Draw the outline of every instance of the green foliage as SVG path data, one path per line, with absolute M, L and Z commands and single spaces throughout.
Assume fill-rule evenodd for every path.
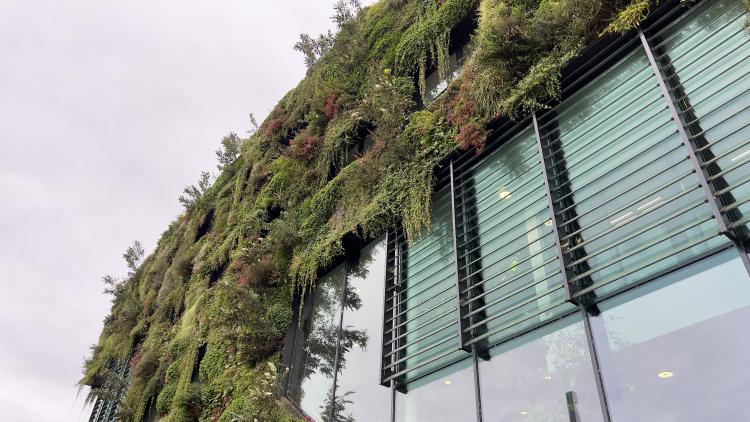
M 651 2 L 648 0 L 634 0 L 618 14 L 616 18 L 604 29 L 603 33 L 622 33 L 635 28 L 645 19 L 649 12 Z
M 86 360 L 81 384 L 96 385 L 91 396 L 117 397 L 111 393 L 125 382 L 111 371 L 113 362 L 128 362 L 131 376 L 122 404 L 121 420 L 141 420 L 149 403 L 154 403 L 162 421 L 209 420 L 219 421 L 292 420 L 277 400 L 278 382 L 284 371 L 274 367 L 291 319 L 292 292 L 301 284 L 309 285 L 344 252 L 342 239 L 349 234 L 370 240 L 401 223 L 410 242 L 429 230 L 434 170 L 457 148 L 481 150 L 487 137 L 486 124 L 499 115 L 512 118 L 543 107 L 560 95 L 560 70 L 607 27 L 624 29 L 641 21 L 649 9 L 639 2 L 625 4 L 595 0 L 383 0 L 358 12 L 357 0 L 341 1 L 336 12 L 339 34 L 305 41 L 301 45 L 310 66 L 307 77 L 283 98 L 261 125 L 244 140 L 230 133 L 217 153 L 221 172 L 215 182 L 207 172 L 179 198 L 186 210 L 163 234 L 153 254 L 144 260 L 142 248 L 133 247 L 125 256 L 131 271 L 121 280 L 107 276 L 108 289 L 113 293 L 112 309 L 90 358 Z M 460 19 L 479 5 L 480 20 L 462 77 L 452 82 L 445 93 L 423 110 L 415 110 L 415 74 L 423 81 L 427 68 L 446 70 L 449 32 Z M 365 134 L 372 141 L 369 150 L 352 152 Z

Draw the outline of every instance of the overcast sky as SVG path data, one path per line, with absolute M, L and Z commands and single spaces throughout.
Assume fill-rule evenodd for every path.
M 315 34 L 334 28 L 329 18 L 334 0 L 64 0 L 0 0 L 0 287 L 0 421 L 86 421 L 88 411 L 82 409 L 83 395 L 76 397 L 82 362 L 97 339 L 111 299 L 103 294 L 102 274 L 122 275 L 127 271 L 120 255 L 135 238 L 142 242 L 150 254 L 166 226 L 181 212 L 177 198 L 186 184 L 194 183 L 202 170 L 215 170 L 215 152 L 222 137 L 230 131 L 243 133 L 249 128 L 248 114 L 252 112 L 262 121 L 275 103 L 305 75 L 301 54 L 291 49 L 301 31 Z

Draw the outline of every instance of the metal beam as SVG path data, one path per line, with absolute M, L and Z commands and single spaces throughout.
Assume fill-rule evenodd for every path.
M 560 266 L 561 273 L 563 277 L 568 300 L 573 301 L 573 290 L 569 281 L 568 266 L 568 260 L 561 246 L 561 237 L 559 231 L 559 226 L 557 218 L 557 211 L 550 184 L 550 178 L 547 169 L 547 165 L 538 122 L 535 112 L 532 117 L 540 163 L 542 170 L 545 188 L 553 231 L 556 249 Z
M 449 165 L 450 188 L 451 198 L 451 210 L 453 238 L 454 266 L 456 286 L 456 297 L 458 309 L 458 321 L 457 321 L 459 337 L 459 349 L 470 351 L 467 345 L 469 334 L 464 331 L 464 323 L 465 307 L 462 303 L 461 294 L 462 291 L 459 261 L 458 244 L 457 221 L 456 205 L 455 182 L 455 178 L 453 161 L 451 158 Z
M 690 162 L 698 178 L 706 200 L 710 207 L 714 218 L 719 226 L 720 232 L 733 240 L 733 235 L 728 228 L 723 216 L 720 211 L 720 207 L 713 190 L 707 179 L 707 176 L 702 166 L 701 161 L 696 152 L 696 148 L 691 141 L 686 129 L 686 123 L 682 118 L 678 112 L 675 99 L 673 93 L 667 85 L 665 76 L 661 66 L 656 60 L 651 43 L 641 28 L 639 28 L 638 33 L 643 48 L 648 58 L 651 68 L 656 78 L 671 115 L 673 121 L 674 121 L 683 144 L 687 149 Z

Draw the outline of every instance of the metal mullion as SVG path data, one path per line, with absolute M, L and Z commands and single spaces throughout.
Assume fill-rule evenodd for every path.
M 699 226 L 707 221 L 711 221 L 711 216 L 698 221 L 683 225 L 676 231 L 669 233 L 668 237 L 655 239 L 647 243 L 616 257 L 610 261 L 593 268 L 578 276 L 570 281 L 576 281 L 584 277 L 590 276 L 604 269 L 620 263 L 626 259 L 638 254 L 657 245 L 691 229 Z
M 459 259 L 458 244 L 456 198 L 454 166 L 452 158 L 449 164 L 450 179 L 451 205 L 452 229 L 453 235 L 454 270 L 455 274 L 456 303 L 458 311 L 457 326 L 459 337 L 458 349 L 464 349 L 467 339 L 467 335 L 463 329 L 463 324 L 464 307 L 461 302 L 461 287 L 462 279 L 459 270 Z M 469 280 L 467 276 L 464 280 Z
M 640 196 L 645 198 L 656 194 L 676 183 L 690 176 L 694 173 L 692 169 L 690 171 L 682 173 L 677 177 L 664 184 L 659 186 Z M 591 227 L 602 222 L 614 217 L 634 205 L 632 202 L 618 208 L 603 216 L 588 223 L 586 227 Z M 570 220 L 563 223 L 564 226 L 576 221 L 582 216 L 585 216 L 602 207 L 610 203 L 606 200 L 605 200 L 592 208 Z M 581 228 L 563 236 L 562 240 L 567 240 L 583 232 L 587 228 Z M 612 196 L 618 196 L 626 194 L 642 186 L 644 184 L 637 184 L 618 194 Z M 666 171 L 660 171 L 656 176 L 666 173 Z M 668 169 L 672 169 L 675 165 L 668 167 Z M 677 164 L 682 164 L 681 162 Z
M 541 264 L 531 268 L 506 280 L 475 297 L 472 300 L 480 298 L 509 285 L 516 281 L 533 272 L 545 267 L 558 258 L 550 258 Z M 473 287 L 477 287 L 481 285 L 484 285 L 489 281 L 506 272 L 502 271 L 485 280 Z M 547 280 L 558 274 L 560 272 L 555 272 L 546 276 L 538 282 Z
M 669 155 L 680 151 L 683 146 L 678 142 L 673 148 L 667 151 L 662 155 L 635 168 L 626 176 L 612 180 L 606 185 L 587 196 L 581 198 L 576 196 L 576 204 L 583 204 L 610 188 L 619 184 L 624 180 L 633 175 L 645 169 L 650 165 L 654 164 L 658 160 L 666 159 Z M 677 166 L 682 165 L 687 157 L 683 154 L 679 159 L 669 163 L 667 168 L 658 171 L 651 179 L 668 171 Z M 613 171 L 632 164 L 633 160 L 637 159 L 639 155 L 645 154 L 659 144 L 655 144 L 622 163 L 612 168 Z M 576 188 L 577 193 L 584 191 L 590 186 L 602 181 L 600 176 Z M 559 211 L 557 215 L 562 215 L 576 206 L 572 205 Z M 574 194 L 570 193 L 562 197 L 558 201 L 566 199 Z M 627 192 L 639 186 L 634 185 L 622 192 Z M 568 223 L 576 220 L 581 216 L 577 216 L 565 222 Z M 673 132 L 670 136 L 659 141 L 668 140 L 675 132 Z
M 721 235 L 721 232 L 716 231 L 677 248 L 671 250 L 666 253 L 662 254 L 651 260 L 643 263 L 637 266 L 631 267 L 627 270 L 615 275 L 604 281 L 598 282 L 576 292 L 576 296 L 581 296 L 588 293 L 619 280 L 627 276 L 650 266 L 663 260 L 671 257 L 709 240 L 714 237 Z
M 539 251 L 534 254 L 527 257 L 519 261 L 512 263 L 510 267 L 506 267 L 502 272 L 504 272 L 520 264 L 530 260 L 538 256 L 543 256 L 543 253 L 550 249 L 555 248 L 554 244 L 549 244 Z M 513 253 L 506 255 L 487 266 L 476 271 L 471 275 L 476 275 L 482 271 L 490 268 L 499 263 L 503 260 L 513 255 Z M 522 247 L 517 249 L 515 252 L 517 252 L 528 248 L 528 243 Z M 552 233 L 549 231 L 544 237 Z M 477 284 L 472 287 L 478 286 L 482 284 Z M 467 290 L 471 290 L 471 286 Z
M 543 226 L 545 226 L 545 220 L 529 229 L 516 235 L 510 239 L 506 239 L 504 245 L 488 253 L 488 254 L 500 251 L 510 246 L 519 239 L 522 239 L 530 233 L 537 230 L 544 230 Z M 494 238 L 485 242 L 485 245 L 507 236 L 508 232 L 497 234 Z M 467 263 L 460 267 L 460 269 L 465 269 L 469 266 L 483 259 L 483 257 L 481 256 Z M 461 256 L 460 258 L 465 258 L 474 252 L 481 249 L 481 246 Z M 516 249 L 510 254 L 504 256 L 503 258 L 513 254 L 515 252 L 528 246 L 528 241 L 526 245 Z M 544 237 L 552 231 L 550 229 L 548 232 L 540 236 L 537 240 Z M 543 212 L 541 211 L 533 216 L 535 217 Z M 477 239 L 482 236 L 476 236 Z M 476 272 L 471 274 L 473 275 L 477 273 Z
M 695 187 L 694 189 L 682 191 L 672 197 L 667 201 L 665 201 L 632 218 L 621 224 L 615 225 L 601 232 L 589 237 L 585 241 L 568 248 L 565 252 L 570 252 L 574 251 L 618 230 L 626 225 L 643 217 L 649 214 L 653 211 L 671 203 L 672 202 L 691 193 L 696 190 Z M 703 201 L 699 202 L 693 203 L 677 211 L 650 224 L 646 227 L 654 228 L 680 215 L 685 212 L 688 212 L 702 205 Z M 571 261 L 570 265 L 574 265 Z
M 496 334 L 520 324 L 528 320 L 543 314 L 554 309 L 569 301 L 567 300 L 563 300 L 547 306 L 543 308 L 536 313 L 532 314 L 524 315 L 524 318 L 513 321 L 512 323 L 508 323 L 494 329 L 472 339 L 469 343 L 470 345 L 476 343 L 489 337 Z M 558 288 L 565 288 L 562 285 Z M 546 321 L 545 324 L 541 324 L 546 326 Z
M 748 248 L 746 244 L 742 241 L 737 238 L 734 242 L 735 249 L 737 249 L 742 263 L 745 269 L 750 277 L 750 256 L 748 252 Z
M 657 37 L 668 30 L 672 28 L 677 24 L 683 20 L 693 15 L 690 13 L 684 13 L 676 19 L 671 22 L 664 28 L 658 31 L 654 36 Z M 703 26 L 690 34 L 686 39 L 691 37 L 697 33 L 700 33 L 704 29 L 710 25 L 717 19 L 718 19 L 724 15 L 720 14 L 708 22 Z M 677 31 L 668 37 L 664 38 L 661 42 L 653 47 L 660 48 L 670 40 L 679 35 L 682 31 Z M 720 2 L 716 2 L 715 4 L 711 6 L 708 10 L 712 10 L 720 5 Z M 741 3 L 741 0 L 735 3 L 729 8 L 731 8 Z
M 661 68 L 655 59 L 650 43 L 642 29 L 639 28 L 638 33 L 644 50 L 651 65 L 654 74 L 659 84 L 665 101 L 670 111 L 683 143 L 688 151 L 690 161 L 696 171 L 705 197 L 709 205 L 719 227 L 719 231 L 723 234 L 730 236 L 730 231 L 719 209 L 718 203 L 708 182 L 704 170 L 701 166 L 699 159 L 695 151 L 695 147 L 690 140 L 683 122 L 677 111 L 673 98 L 673 93 L 666 84 Z
M 499 304 L 507 300 L 512 298 L 525 290 L 527 290 L 536 286 L 550 278 L 549 276 L 544 279 L 535 282 L 531 284 L 522 286 L 506 294 L 501 297 L 494 300 L 473 311 L 466 316 L 469 316 L 482 311 Z M 555 291 L 559 290 L 560 286 L 549 289 L 541 294 L 536 295 L 532 298 L 542 298 Z M 556 275 L 556 273 L 552 275 Z
M 573 156 L 581 151 L 588 150 L 587 147 L 593 144 L 613 131 L 617 130 L 620 124 L 627 122 L 642 111 L 646 109 L 657 102 L 657 98 L 637 109 L 615 123 L 611 122 L 613 116 L 619 117 L 619 114 L 630 106 L 637 103 L 641 105 L 639 100 L 653 93 L 643 84 L 644 91 L 640 96 L 621 106 L 618 104 L 620 108 L 616 110 L 609 110 L 603 108 L 594 113 L 590 118 L 605 112 L 609 113 L 605 118 L 585 130 L 574 138 L 567 140 L 566 150 L 569 148 L 566 155 Z M 602 134 L 592 137 L 586 136 L 592 131 L 602 126 L 609 127 Z M 576 124 L 571 128 L 565 129 L 569 132 L 572 132 L 594 119 L 587 119 Z M 548 151 L 548 155 L 553 155 L 562 152 L 562 147 L 554 151 Z M 560 160 L 546 165 L 550 169 L 560 164 Z M 576 142 L 585 138 L 585 143 L 576 147 L 574 145 Z M 649 116 L 642 120 L 648 121 L 654 116 Z M 640 123 L 628 130 L 639 127 Z M 611 102 L 617 103 L 619 98 Z M 649 82 L 645 77 L 643 82 Z M 585 160 L 580 160 L 577 164 Z
M 589 315 L 583 305 L 579 305 L 579 309 L 582 315 L 586 340 L 589 351 L 589 357 L 592 363 L 592 367 L 594 374 L 595 382 L 597 389 L 597 393 L 604 422 L 611 422 L 611 419 L 606 389 L 599 357 L 594 339 Z
M 398 260 L 397 254 L 398 242 L 393 241 L 396 232 L 386 231 L 386 256 L 393 250 L 393 264 L 390 263 L 390 259 L 386 259 L 386 265 L 384 291 L 384 308 L 388 307 L 389 303 L 389 291 L 388 287 L 389 282 L 395 284 L 398 277 L 397 272 L 399 271 L 397 266 Z M 383 332 L 381 336 L 381 361 L 379 371 L 379 381 L 382 386 L 385 382 L 385 364 L 384 360 L 386 355 L 387 345 L 386 335 L 392 340 L 395 334 L 394 329 L 386 329 L 386 325 L 394 319 L 387 319 L 388 311 L 384 310 L 381 315 L 382 319 L 381 327 L 383 328 Z M 390 292 L 390 300 L 395 304 L 397 297 L 397 292 L 394 290 Z M 393 270 L 392 278 L 388 276 L 388 269 L 390 265 Z M 394 335 L 388 335 L 393 332 Z M 391 347 L 391 352 L 394 347 Z
M 543 150 L 541 136 L 536 113 L 532 113 L 532 118 L 537 142 L 538 152 L 540 156 L 544 185 L 551 217 L 554 239 L 564 284 L 569 301 L 573 299 L 573 295 L 572 288 L 569 281 L 569 277 L 567 264 L 567 258 L 562 250 L 559 229 L 560 226 L 558 222 L 554 204 L 554 200 L 550 186 L 550 181 Z

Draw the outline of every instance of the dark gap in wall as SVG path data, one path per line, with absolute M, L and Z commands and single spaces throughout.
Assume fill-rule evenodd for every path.
M 197 242 L 201 238 L 207 234 L 212 229 L 214 217 L 214 209 L 210 209 L 197 229 L 195 237 L 193 242 Z
M 207 344 L 203 343 L 198 349 L 196 359 L 193 368 L 191 376 L 191 382 L 199 382 L 199 371 L 200 365 L 206 353 Z

